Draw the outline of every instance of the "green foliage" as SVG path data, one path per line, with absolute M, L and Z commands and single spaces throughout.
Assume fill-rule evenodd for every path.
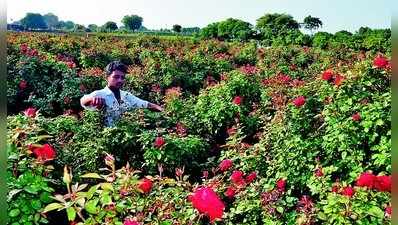
M 200 35 L 203 38 L 216 38 L 222 40 L 231 40 L 246 41 L 252 38 L 254 32 L 250 23 L 241 20 L 229 18 L 227 20 L 210 24 L 206 27 L 201 30 Z
M 359 188 L 356 188 L 354 196 L 350 198 L 346 196 L 333 193 L 328 193 L 327 197 L 319 203 L 321 211 L 319 212 L 318 217 L 321 221 L 332 224 L 358 224 L 356 223 L 365 224 L 390 224 L 391 221 L 387 221 L 384 215 L 384 211 L 383 204 L 388 203 L 389 196 L 384 193 L 376 193 Z
M 23 26 L 28 29 L 46 29 L 47 27 L 47 25 L 42 15 L 38 13 L 27 13 L 25 17 L 20 20 L 22 26 Z
M 156 135 L 154 132 L 141 133 L 140 141 L 142 142 L 145 151 L 144 154 L 144 161 L 149 170 L 153 172 L 158 170 L 158 166 L 160 165 L 164 168 L 164 172 L 168 174 L 173 174 L 176 168 L 184 168 L 188 173 L 192 174 L 192 172 L 200 170 L 201 164 L 206 161 L 209 147 L 205 140 L 195 135 L 189 135 L 182 137 L 175 135 L 164 135 L 162 136 L 166 142 L 164 146 L 158 148 L 154 146 Z
M 306 17 L 305 17 L 303 21 L 304 27 L 306 29 L 307 29 L 311 31 L 317 29 L 323 25 L 322 21 L 318 18 L 317 17 L 313 17 L 310 15 Z
M 127 28 L 134 31 L 135 30 L 139 29 L 142 26 L 143 18 L 137 15 L 133 15 L 129 16 L 127 15 L 123 17 L 122 22 L 126 28 Z
M 117 30 L 118 28 L 117 24 L 116 23 L 112 21 L 109 21 L 105 23 L 102 27 L 105 31 L 111 32 Z

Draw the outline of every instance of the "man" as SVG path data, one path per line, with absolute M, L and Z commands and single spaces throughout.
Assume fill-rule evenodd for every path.
M 95 91 L 87 95 L 85 95 L 80 99 L 81 105 L 84 109 L 93 110 L 100 109 L 104 109 L 105 115 L 104 122 L 107 127 L 113 126 L 116 121 L 120 118 L 121 114 L 131 109 L 136 108 L 147 108 L 158 111 L 163 111 L 163 108 L 160 106 L 141 99 L 135 96 L 128 92 L 120 90 L 123 85 L 125 81 L 125 75 L 127 72 L 127 66 L 119 61 L 113 61 L 107 65 L 105 69 L 106 75 L 107 85 L 104 89 Z

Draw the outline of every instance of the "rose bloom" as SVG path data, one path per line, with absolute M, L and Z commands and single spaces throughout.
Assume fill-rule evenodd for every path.
M 352 120 L 355 121 L 360 121 L 361 117 L 359 113 L 358 112 L 352 115 Z
M 245 180 L 246 180 L 247 183 L 251 183 L 252 182 L 257 178 L 257 174 L 254 170 L 254 172 L 252 172 L 248 175 L 247 175 Z
M 322 171 L 322 168 L 317 168 L 315 171 L 315 176 L 318 177 L 322 177 L 324 175 Z
M 381 176 L 377 176 L 374 184 L 374 188 L 381 192 L 391 192 L 392 181 L 391 180 L 391 176 L 383 175 Z
M 327 70 L 322 73 L 322 80 L 329 81 L 333 78 L 333 71 L 330 69 Z
M 219 165 L 219 169 L 222 171 L 226 171 L 233 166 L 233 164 L 232 160 L 228 159 L 226 159 L 222 161 L 221 162 Z
M 19 89 L 23 90 L 27 88 L 28 84 L 27 81 L 23 80 L 20 81 L 18 87 L 19 85 Z
M 36 117 L 37 111 L 37 109 L 33 107 L 30 107 L 28 108 L 23 112 L 26 117 L 30 117 L 32 118 Z
M 244 175 L 242 171 L 236 170 L 232 172 L 231 179 L 232 182 L 237 185 L 241 185 L 245 183 L 244 178 L 243 180 L 243 175 Z
M 193 207 L 197 209 L 200 213 L 205 214 L 209 216 L 211 222 L 215 222 L 213 221 L 218 218 L 222 218 L 225 206 L 224 204 L 217 195 L 211 188 L 207 187 L 203 187 L 196 190 L 193 194 L 188 197 L 188 200 L 192 202 Z
M 226 196 L 230 198 L 233 198 L 236 194 L 236 190 L 232 187 L 228 187 L 225 193 L 224 192 L 225 196 Z
M 300 96 L 298 97 L 293 100 L 293 104 L 297 107 L 300 107 L 304 105 L 306 101 L 306 100 L 304 96 Z
M 276 185 L 279 191 L 280 191 L 284 192 L 285 190 L 286 184 L 286 180 L 284 179 L 279 179 L 276 183 Z
M 376 176 L 371 173 L 367 172 L 364 173 L 363 172 L 357 180 L 356 183 L 357 186 L 364 187 L 373 188 L 376 180 Z
M 392 212 L 392 208 L 393 207 L 389 206 L 385 208 L 385 216 L 387 217 L 391 217 Z
M 383 69 L 387 68 L 389 64 L 389 60 L 385 57 L 381 55 L 378 55 L 373 61 L 373 65 L 374 67 Z
M 140 225 L 138 222 L 132 219 L 126 219 L 123 224 L 124 225 Z
M 334 80 L 334 84 L 337 86 L 340 86 L 344 80 L 344 77 L 340 75 L 337 75 Z
M 44 144 L 42 147 L 34 148 L 33 151 L 34 154 L 39 161 L 47 161 L 55 159 L 56 153 L 54 149 L 51 145 L 47 144 Z
M 153 185 L 151 180 L 147 178 L 145 178 L 141 180 L 138 185 L 138 188 L 144 192 L 145 193 L 147 193 L 151 191 L 152 187 L 152 185 Z
M 165 141 L 163 137 L 156 137 L 154 144 L 155 147 L 158 148 L 162 147 L 165 143 Z
M 355 190 L 351 187 L 344 187 L 341 193 L 341 194 L 346 196 L 351 197 L 355 194 Z
M 236 105 L 240 105 L 242 100 L 242 97 L 240 96 L 236 96 L 235 98 L 234 96 L 233 103 Z

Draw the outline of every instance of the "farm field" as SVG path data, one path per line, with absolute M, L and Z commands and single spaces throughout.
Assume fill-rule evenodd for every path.
M 9 224 L 45 224 L 192 225 L 217 224 L 221 225 L 296 224 L 391 224 L 391 42 L 390 38 L 373 37 L 373 33 L 358 35 L 350 40 L 335 38 L 313 40 L 312 44 L 290 44 L 268 45 L 254 41 L 232 41 L 191 37 L 131 36 L 127 37 L 16 32 L 8 32 L 7 37 L 7 175 Z M 80 105 L 80 97 L 106 85 L 104 68 L 112 60 L 120 60 L 129 66 L 126 81 L 122 89 L 163 107 L 164 112 L 154 112 L 147 109 L 136 109 L 125 113 L 115 127 L 103 127 L 101 111 L 85 111 Z

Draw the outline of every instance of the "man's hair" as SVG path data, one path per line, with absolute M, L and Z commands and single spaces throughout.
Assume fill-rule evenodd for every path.
M 127 73 L 127 66 L 120 61 L 112 61 L 112 62 L 108 64 L 105 68 L 105 72 L 108 77 L 113 71 L 118 70 L 124 73 Z

